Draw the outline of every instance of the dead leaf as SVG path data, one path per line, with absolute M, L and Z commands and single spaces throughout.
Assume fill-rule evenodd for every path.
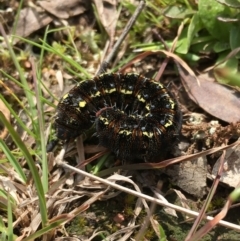
M 165 172 L 170 176 L 173 178 L 173 182 L 182 189 L 186 192 L 200 198 L 204 195 L 206 194 L 206 190 L 207 168 L 207 161 L 205 156 L 204 156 L 185 162 L 178 165 L 173 165 L 167 168 Z
M 38 1 L 38 4 L 44 9 L 59 19 L 67 19 L 74 16 L 84 13 L 86 11 L 85 2 L 86 1 L 74 0 L 67 0 L 69 1 L 61 0 L 53 0 L 51 1 Z
M 222 174 L 220 180 L 224 183 L 232 187 L 236 187 L 235 188 L 240 184 L 240 145 L 237 145 L 233 147 L 226 150 L 226 152 L 224 166 Z M 219 167 L 220 163 L 220 160 L 218 160 L 215 164 L 212 171 L 212 177 L 215 178 L 218 172 Z
M 24 37 L 28 36 L 32 33 L 45 26 L 49 24 L 53 19 L 52 17 L 47 14 L 42 12 L 41 8 L 34 8 L 28 7 L 21 10 L 20 15 L 16 28 L 16 33 L 14 33 L 18 36 Z
M 110 1 L 94 0 L 98 14 L 99 17 L 102 24 L 109 36 L 111 40 L 112 40 L 115 33 L 116 23 L 117 25 L 118 14 L 116 6 L 117 5 L 117 1 L 113 0 Z
M 195 77 L 188 74 L 184 69 L 179 66 L 180 70 L 179 72 L 182 78 L 182 82 L 188 94 L 190 99 L 192 100 L 203 109 L 210 114 L 215 117 L 219 119 L 229 123 L 233 122 L 234 123 L 240 121 L 240 92 L 233 88 L 229 86 L 223 85 L 216 82 L 208 75 L 202 75 L 198 76 L 199 84 L 197 82 Z

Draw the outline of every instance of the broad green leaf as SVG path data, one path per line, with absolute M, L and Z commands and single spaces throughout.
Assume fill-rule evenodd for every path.
M 215 41 L 210 41 L 206 42 L 200 42 L 199 44 L 195 44 L 195 45 L 191 47 L 191 50 L 195 53 L 205 53 L 212 52 L 213 50 L 214 44 L 215 46 Z
M 7 235 L 8 231 L 7 227 L 6 227 L 4 222 L 3 219 L 5 217 L 1 216 L 0 217 L 0 240 L 2 241 L 6 241 L 8 240 Z
M 197 12 L 192 18 L 190 23 L 188 27 L 183 30 L 179 38 L 179 40 L 176 48 L 176 52 L 183 54 L 187 54 L 191 45 L 191 43 L 193 39 L 199 30 L 201 30 L 203 26 L 198 14 Z
M 219 53 L 229 49 L 230 47 L 228 43 L 226 42 L 217 41 L 214 45 L 213 50 L 215 51 L 213 52 Z
M 187 33 L 188 29 L 186 28 L 184 28 L 179 38 L 176 48 L 176 50 L 175 50 L 177 53 L 186 54 L 188 50 L 189 46 L 189 41 L 187 37 Z
M 238 59 L 234 57 L 233 57 L 231 58 L 230 58 L 221 64 L 217 66 L 214 70 L 214 73 L 215 77 L 219 83 L 232 85 L 235 86 L 240 86 L 240 82 L 238 70 Z M 228 52 L 221 55 L 220 56 L 217 62 L 221 62 L 226 56 Z M 237 75 L 237 79 L 236 77 Z
M 232 27 L 230 31 L 230 46 L 232 50 L 237 48 L 240 47 L 240 27 L 235 25 L 233 26 Z
M 188 16 L 192 15 L 196 12 L 193 10 L 189 9 L 185 6 L 181 5 L 177 5 L 173 6 L 170 6 L 165 9 L 164 14 L 167 17 L 175 19 L 184 19 Z
M 198 13 L 197 13 L 192 17 L 188 30 L 188 37 L 190 43 L 194 37 L 203 27 L 203 25 Z
M 229 36 L 231 25 L 232 27 L 231 23 L 221 22 L 217 19 L 218 16 L 223 15 L 231 17 L 231 9 L 219 3 L 215 0 L 199 0 L 199 15 L 205 27 L 211 35 L 218 39 L 222 41 L 229 41 Z
M 163 228 L 160 224 L 159 227 L 160 237 L 161 237 L 159 241 L 167 241 L 167 237 Z
M 229 7 L 236 8 L 240 8 L 240 1 L 238 0 L 216 0 L 216 1 Z
M 229 199 L 233 202 L 235 202 L 239 200 L 240 198 L 240 188 L 236 188 L 229 196 Z

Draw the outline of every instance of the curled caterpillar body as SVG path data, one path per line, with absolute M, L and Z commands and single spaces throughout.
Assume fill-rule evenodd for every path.
M 123 161 L 133 161 L 137 159 L 148 161 L 159 160 L 174 143 L 181 130 L 182 116 L 177 103 L 167 88 L 160 83 L 141 75 L 132 73 L 128 74 L 108 73 L 84 81 L 78 84 L 61 98 L 57 108 L 57 116 L 55 120 L 55 125 L 57 138 L 66 141 L 68 141 L 75 138 L 91 127 L 95 121 L 100 144 L 106 147 L 115 153 L 118 158 Z

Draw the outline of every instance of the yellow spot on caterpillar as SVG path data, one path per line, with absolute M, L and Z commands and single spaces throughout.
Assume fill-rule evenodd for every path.
M 153 132 L 148 132 L 144 131 L 143 134 L 144 135 L 150 138 L 154 137 L 153 136 Z
M 110 94 L 116 91 L 116 88 L 111 88 L 113 89 L 106 89 L 105 92 L 106 93 Z
M 100 90 L 99 92 L 98 90 L 95 94 L 91 94 L 90 97 L 92 98 L 96 97 L 101 96 Z
M 175 105 L 174 101 L 171 99 L 167 100 L 169 101 L 171 108 L 172 109 L 174 109 Z
M 120 130 L 118 134 L 131 135 L 132 135 L 132 132 L 127 130 L 121 130 L 121 132 Z
M 168 121 L 168 122 L 164 124 L 164 127 L 168 127 L 173 125 L 173 122 L 169 120 Z
M 150 104 L 148 104 L 145 106 L 146 110 L 150 111 Z
M 133 91 L 132 90 L 122 89 L 121 88 L 121 93 L 129 95 L 133 93 Z
M 109 123 L 108 119 L 104 117 L 100 116 L 99 119 L 101 121 L 105 124 L 103 125 L 108 125 Z
M 141 102 L 145 103 L 146 101 L 141 95 L 137 95 L 138 100 Z
M 67 94 L 65 94 L 62 98 L 63 100 L 67 98 L 68 98 L 69 94 L 68 92 Z
M 153 83 L 157 85 L 161 87 L 159 88 L 163 88 L 163 85 L 157 82 L 155 82 Z
M 81 108 L 84 108 L 86 106 L 87 102 L 83 100 L 84 101 L 80 101 L 79 104 L 80 109 Z

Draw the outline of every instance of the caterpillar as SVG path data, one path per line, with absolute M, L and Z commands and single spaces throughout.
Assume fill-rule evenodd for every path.
M 182 115 L 177 102 L 167 88 L 162 84 L 154 80 L 135 73 L 122 74 L 120 73 L 106 73 L 90 79 L 80 82 L 61 98 L 57 107 L 57 112 L 54 124 L 57 138 L 67 142 L 77 137 L 86 131 L 95 123 L 100 145 L 108 148 L 122 161 L 136 162 L 137 160 L 152 161 L 159 160 L 176 141 L 181 129 L 182 119 Z

